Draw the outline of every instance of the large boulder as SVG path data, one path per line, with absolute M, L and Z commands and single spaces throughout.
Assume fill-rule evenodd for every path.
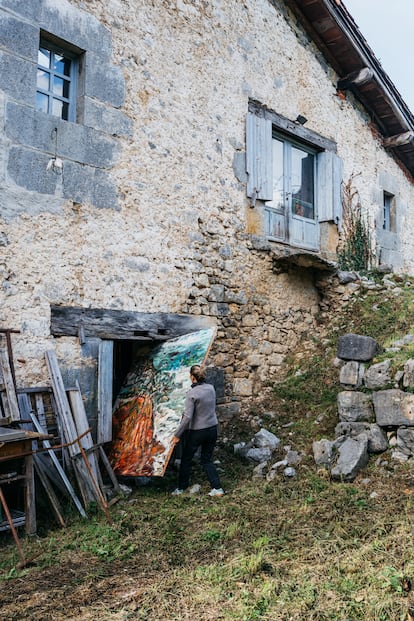
M 346 360 L 367 361 L 372 360 L 379 351 L 380 349 L 376 340 L 371 337 L 353 334 L 346 334 L 338 338 L 338 351 L 337 356 L 342 359 Z
M 338 458 L 336 464 L 331 471 L 331 479 L 346 482 L 350 482 L 354 480 L 361 469 L 367 465 L 368 461 L 368 435 L 363 433 L 355 438 L 347 438 L 338 448 Z
M 343 391 L 338 394 L 338 411 L 340 420 L 344 422 L 368 422 L 373 420 L 372 400 L 370 395 L 355 391 Z
M 374 392 L 373 396 L 373 401 L 376 420 L 377 424 L 382 427 L 414 426 L 414 394 L 405 392 L 398 389 L 391 389 Z

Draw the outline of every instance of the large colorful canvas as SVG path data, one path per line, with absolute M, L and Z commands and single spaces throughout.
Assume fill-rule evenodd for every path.
M 118 396 L 113 413 L 113 440 L 110 459 L 116 473 L 128 476 L 163 476 L 172 452 L 172 437 L 180 422 L 184 410 L 185 396 L 191 385 L 189 374 L 190 367 L 195 364 L 202 364 L 205 360 L 216 333 L 215 327 L 195 332 L 164 342 L 153 349 L 146 358 L 138 357 L 135 361 Z

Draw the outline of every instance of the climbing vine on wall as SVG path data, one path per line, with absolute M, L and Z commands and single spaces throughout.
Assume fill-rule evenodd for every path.
M 368 223 L 366 218 L 362 212 L 362 207 L 359 194 L 353 185 L 354 174 L 348 181 L 342 184 L 342 198 L 343 224 L 340 243 L 338 251 L 338 262 L 340 269 L 351 271 L 363 272 L 369 270 L 373 261 L 373 256 L 371 236 Z

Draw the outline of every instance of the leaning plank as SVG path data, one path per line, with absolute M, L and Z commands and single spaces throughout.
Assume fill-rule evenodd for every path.
M 61 374 L 58 364 L 55 352 L 50 350 L 46 352 L 46 360 L 52 384 L 53 393 L 55 398 L 57 409 L 63 428 L 65 438 L 67 442 L 73 442 L 78 436 L 74 421 Z M 79 446 L 75 443 L 69 446 L 69 451 L 72 457 L 76 455 L 80 452 Z
M 78 435 L 75 423 L 73 419 L 72 413 L 57 360 L 55 352 L 51 350 L 46 351 L 46 359 L 52 384 L 53 393 L 55 400 L 58 414 L 62 424 L 64 437 L 69 446 L 69 453 L 72 459 L 79 488 L 86 506 L 94 498 L 93 489 L 93 485 L 90 480 L 89 474 L 83 463 L 74 459 L 80 454 L 81 450 L 79 445 L 76 441 Z
M 6 351 L 5 349 L 0 349 L 0 365 L 7 396 L 8 403 L 10 414 L 11 421 L 19 421 L 21 417 L 18 405 L 17 398 L 12 375 L 9 362 Z
M 97 440 L 98 444 L 104 444 L 112 441 L 112 400 L 113 396 L 112 392 L 113 380 L 113 341 L 104 340 L 99 343 L 98 370 L 98 410 L 97 433 Z
M 62 527 L 66 526 L 62 513 L 62 509 L 58 499 L 54 490 L 51 484 L 48 479 L 47 475 L 44 469 L 44 463 L 37 459 L 38 456 L 35 456 L 34 462 L 35 470 L 42 484 L 47 495 L 56 518 L 58 522 Z
M 88 452 L 93 446 L 93 442 L 88 420 L 86 414 L 79 385 L 76 381 L 77 386 L 76 390 L 72 390 L 68 391 L 69 399 L 78 437 L 83 435 L 81 442 L 83 448 L 88 456 L 88 460 L 91 466 L 94 477 L 98 480 L 98 467 L 95 452 Z
M 67 476 L 54 452 L 54 451 L 48 439 L 42 440 L 44 448 L 48 449 L 47 452 L 50 456 L 52 462 L 60 476 L 69 494 L 82 517 L 87 517 L 85 512 Z M 31 420 L 36 431 L 43 434 L 47 433 L 40 424 L 32 410 L 31 407 L 28 395 L 21 394 L 19 397 L 20 403 L 23 410 Z

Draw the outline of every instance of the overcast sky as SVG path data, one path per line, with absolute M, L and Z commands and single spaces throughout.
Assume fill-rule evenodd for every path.
M 414 39 L 414 0 L 341 0 L 354 19 L 373 52 L 411 110 L 414 114 L 414 79 L 411 65 L 413 56 L 412 51 Z

